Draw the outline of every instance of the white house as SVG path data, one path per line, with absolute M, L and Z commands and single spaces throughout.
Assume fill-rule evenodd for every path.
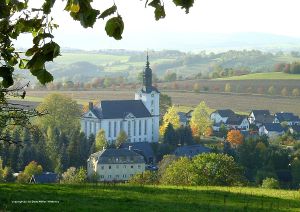
M 239 115 L 232 115 L 234 116 L 230 116 L 227 120 L 225 124 L 228 129 L 236 129 L 246 131 L 250 130 L 249 129 L 249 122 L 247 116 Z
M 120 131 L 125 131 L 128 137 L 128 142 L 158 142 L 159 134 L 159 101 L 160 93 L 156 88 L 152 86 L 152 71 L 149 65 L 148 56 L 146 66 L 143 72 L 143 87 L 135 93 L 135 100 L 111 100 L 101 101 L 99 105 L 94 105 L 90 101 L 88 111 L 84 113 L 81 119 L 81 129 L 87 137 L 92 134 L 96 135 L 100 129 L 104 129 L 107 140 L 111 143 L 115 141 Z
M 97 172 L 99 182 L 100 181 L 126 181 L 136 174 L 141 173 L 145 171 L 145 164 L 144 157 L 137 153 L 133 151 L 129 148 L 130 149 L 104 149 L 101 151 L 91 154 L 87 162 L 87 173 L 88 177 L 92 177 Z
M 226 123 L 227 119 L 231 116 L 235 115 L 235 113 L 230 109 L 224 109 L 222 110 L 217 110 L 212 113 L 211 113 L 210 117 L 213 122 L 213 123 L 217 124 L 222 123 Z
M 259 135 L 266 135 L 270 138 L 275 138 L 284 134 L 284 130 L 280 124 L 278 123 L 270 123 L 262 125 L 259 129 Z

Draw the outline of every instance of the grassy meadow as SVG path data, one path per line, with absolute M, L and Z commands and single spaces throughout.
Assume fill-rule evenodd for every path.
M 95 185 L 91 184 L 81 185 L 61 185 L 59 184 L 44 185 L 0 184 L 0 211 L 39 211 L 43 210 L 52 211 L 147 211 L 300 211 L 300 191 L 274 190 L 270 190 L 257 188 L 237 187 L 183 187 L 149 186 L 111 185 Z
M 300 75 L 298 74 L 290 74 L 279 72 L 268 72 L 266 73 L 256 73 L 244 75 L 238 76 L 229 77 L 225 78 L 219 78 L 216 80 L 300 80 Z

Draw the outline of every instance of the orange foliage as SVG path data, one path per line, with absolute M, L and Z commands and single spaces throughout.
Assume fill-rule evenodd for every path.
M 227 140 L 234 146 L 236 146 L 242 144 L 244 137 L 239 130 L 230 130 L 227 135 Z

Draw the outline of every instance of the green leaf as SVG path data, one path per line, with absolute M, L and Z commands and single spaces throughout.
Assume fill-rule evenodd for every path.
M 122 39 L 122 35 L 124 28 L 124 24 L 121 16 L 119 15 L 116 17 L 114 17 L 108 20 L 106 23 L 105 29 L 108 36 L 113 37 L 117 40 L 118 40 Z
M 47 71 L 45 70 L 41 72 L 40 71 L 37 77 L 40 83 L 45 84 L 53 81 L 53 76 Z
M 19 63 L 19 68 L 21 69 L 25 69 L 27 64 L 29 60 L 25 59 L 21 59 Z
M 117 9 L 116 5 L 113 5 L 113 6 L 105 10 L 99 17 L 100 18 L 104 19 L 104 18 L 113 14 L 117 11 Z
M 28 49 L 25 54 L 27 56 L 31 56 L 40 49 L 35 45 L 36 46 L 32 46 L 34 47 Z
M 36 45 L 38 45 L 40 41 L 41 40 L 47 38 L 54 38 L 54 36 L 52 34 L 48 33 L 42 33 L 40 34 L 35 37 L 34 36 L 33 43 Z
M 155 14 L 155 19 L 158 20 L 162 18 L 165 18 L 166 14 L 165 13 L 164 6 L 158 5 L 160 6 L 157 6 L 154 12 Z
M 193 6 L 194 0 L 173 0 L 174 4 L 177 6 L 181 6 L 181 8 L 186 10 L 186 13 L 189 13 L 189 8 Z
M 155 8 L 159 5 L 161 5 L 160 0 L 155 0 L 151 1 L 148 5 L 154 7 Z
M 51 10 L 51 9 L 53 6 L 56 0 L 45 0 L 45 1 L 42 7 L 45 14 L 50 14 Z
M 65 10 L 70 12 L 77 13 L 80 11 L 80 5 L 78 1 L 79 0 L 68 0 L 67 4 L 65 8 Z
M 1 66 L 0 69 L 0 77 L 4 78 L 3 79 L 2 81 L 2 85 L 5 89 L 6 88 L 10 87 L 14 83 L 12 75 L 13 69 L 14 71 L 13 67 L 5 66 Z

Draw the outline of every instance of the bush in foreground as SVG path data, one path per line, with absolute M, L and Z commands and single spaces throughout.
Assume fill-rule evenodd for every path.
M 262 188 L 277 189 L 279 189 L 279 184 L 278 180 L 277 180 L 273 178 L 265 178 L 262 183 Z

